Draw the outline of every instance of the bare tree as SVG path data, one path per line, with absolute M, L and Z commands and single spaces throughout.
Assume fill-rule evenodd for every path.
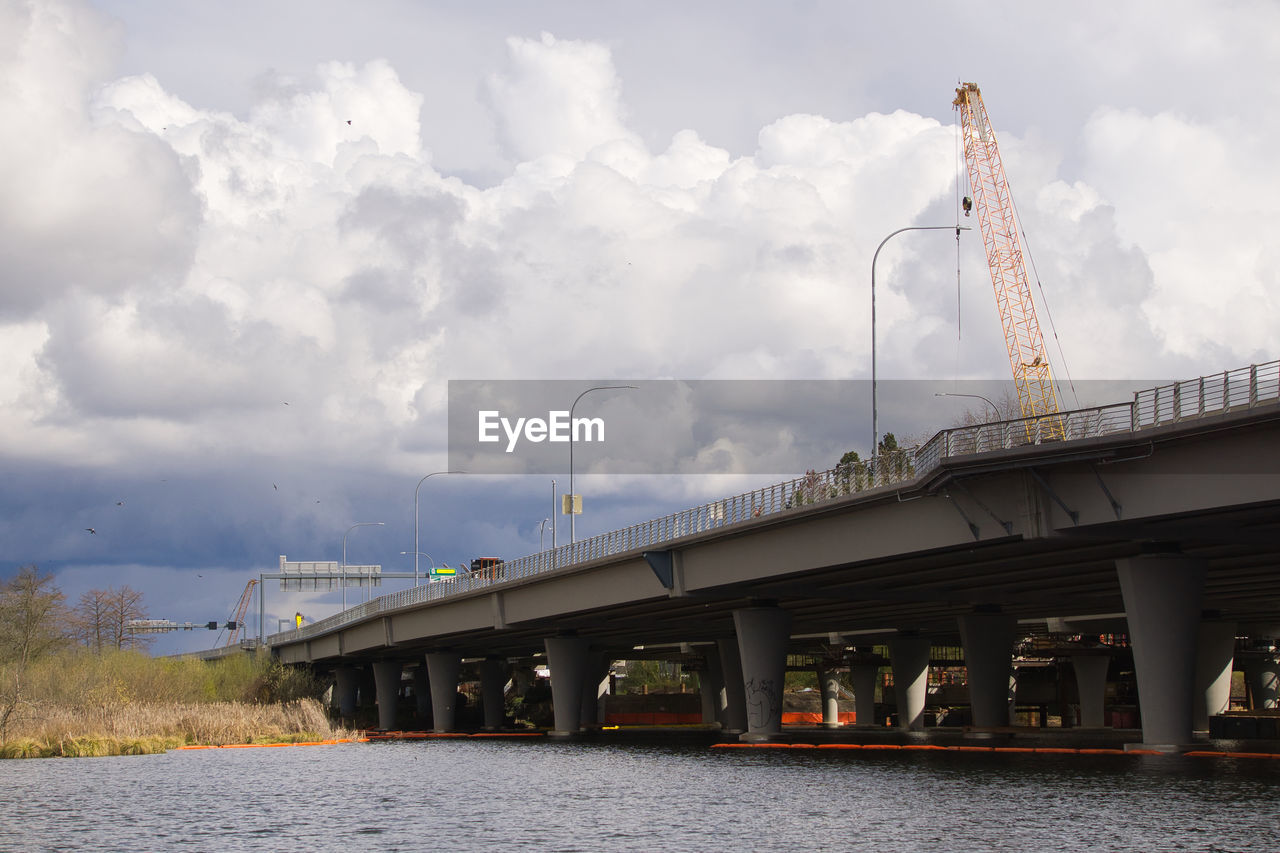
M 109 590 L 108 609 L 111 627 L 111 635 L 115 648 L 146 650 L 155 639 L 155 635 L 138 633 L 128 630 L 128 623 L 133 620 L 144 619 L 148 616 L 142 602 L 143 594 L 125 585 L 118 589 Z
M 72 613 L 72 631 L 76 640 L 96 653 L 100 653 L 112 645 L 108 637 L 108 609 L 109 591 L 96 589 L 84 592 Z
M 7 737 L 9 724 L 21 702 L 28 668 L 33 661 L 61 645 L 65 640 L 63 629 L 66 617 L 63 595 L 54 584 L 54 575 L 41 573 L 35 565 L 20 567 L 16 576 L 0 587 L 0 740 Z
M 134 649 L 145 650 L 155 638 L 151 635 L 137 633 L 129 630 L 129 621 L 146 618 L 146 610 L 142 603 L 143 594 L 126 585 L 119 588 L 96 589 L 85 592 L 74 610 L 74 632 L 78 641 L 99 654 L 105 649 Z

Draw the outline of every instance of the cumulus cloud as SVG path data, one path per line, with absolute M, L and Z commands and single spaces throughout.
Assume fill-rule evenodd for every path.
M 507 68 L 488 77 L 486 92 L 495 114 L 502 147 L 515 162 L 529 162 L 549 155 L 578 160 L 599 145 L 619 141 L 634 141 L 634 134 L 625 126 L 622 111 L 621 86 L 607 48 L 599 44 L 558 39 L 546 32 L 537 40 L 512 37 L 507 40 Z
M 654 153 L 627 126 L 621 84 L 605 46 L 543 36 L 507 39 L 507 63 L 486 80 L 485 95 L 514 166 L 506 179 L 483 189 L 437 173 L 420 142 L 421 96 L 408 90 L 386 61 L 321 63 L 308 78 L 261 77 L 258 102 L 243 119 L 184 103 L 150 74 L 111 80 L 107 62 L 78 70 L 79 114 L 37 124 L 85 162 L 83 170 L 49 169 L 73 185 L 44 194 L 13 178 L 18 197 L 53 198 L 43 228 L 75 253 L 22 252 L 20 259 L 57 284 L 38 297 L 46 334 L 32 376 L 56 389 L 67 425 L 75 412 L 104 420 L 152 417 L 198 433 L 208 418 L 263 411 L 290 397 L 330 428 L 314 435 L 321 447 L 354 439 L 387 466 L 397 457 L 372 448 L 424 449 L 423 429 L 441 422 L 444 379 L 468 377 L 572 378 L 580 375 L 805 378 L 866 376 L 869 360 L 866 273 L 875 244 L 901 225 L 952 218 L 954 130 L 906 110 L 837 121 L 819 115 L 789 114 L 763 127 L 751 156 L 734 157 L 685 129 Z M 1092 323 L 1096 305 L 1111 304 L 1108 338 L 1149 355 L 1180 333 L 1159 328 L 1161 297 L 1180 287 L 1176 250 L 1192 227 L 1141 228 L 1168 199 L 1129 198 L 1125 170 L 1097 165 L 1098 183 L 1058 178 L 1055 153 L 1008 134 L 1003 139 L 1011 170 L 1044 185 L 1019 196 L 1024 219 L 1045 236 L 1036 258 L 1060 293 L 1063 334 Z M 880 259 L 881 370 L 887 375 L 996 374 L 1005 364 L 983 262 L 970 247 L 961 304 L 952 301 L 947 242 L 942 236 L 900 238 Z M 1102 112 L 1084 132 L 1089 151 L 1128 161 L 1156 135 L 1172 153 L 1169 119 Z M 962 372 L 949 331 L 965 313 L 973 320 L 965 349 L 984 352 Z M 76 44 L 67 28 L 31 20 L 27 40 Z M 92 289 L 45 256 L 76 257 L 99 273 Z M 1089 374 L 1116 362 L 1076 345 L 1077 369 Z M 111 217 L 94 199 L 116 199 Z M 57 297 L 70 287 L 84 288 L 77 299 Z
M 933 117 L 902 110 L 836 118 L 795 110 L 763 123 L 752 151 L 731 152 L 691 126 L 658 143 L 632 126 L 612 49 L 597 41 L 512 36 L 502 62 L 476 80 L 508 167 L 483 186 L 439 172 L 423 142 L 447 124 L 385 59 L 321 62 L 305 74 L 259 73 L 252 107 L 234 114 L 183 101 L 156 74 L 116 74 L 117 28 L 80 4 L 0 3 L 0 105 L 13 132 L 0 139 L 0 329 L 11 354 L 0 365 L 0 455 L 28 460 L 93 459 L 99 465 L 184 464 L 205 471 L 257 472 L 263 460 L 290 473 L 399 475 L 443 458 L 446 380 L 498 378 L 865 379 L 870 371 L 869 276 L 878 243 L 899 227 L 955 222 L 955 131 Z M 1098 108 L 1073 140 L 1006 131 L 994 106 L 993 116 L 1031 248 L 1073 374 L 1092 379 L 1222 368 L 1272 355 L 1277 255 L 1266 235 L 1280 197 L 1267 132 L 1220 111 L 1206 118 L 1119 106 Z M 976 229 L 956 244 L 953 234 L 903 235 L 885 247 L 877 267 L 878 363 L 882 378 L 1004 378 L 1009 369 Z M 308 496 L 305 505 L 261 510 L 301 532 L 340 525 L 340 513 Z M 728 458 L 760 437 L 732 431 L 707 438 L 700 459 Z M 798 436 L 771 423 L 771 441 L 785 450 Z
M 1084 130 L 1083 139 L 1090 178 L 1115 207 L 1116 233 L 1144 250 L 1153 273 L 1152 290 L 1142 309 L 1167 350 L 1179 355 L 1245 359 L 1267 358 L 1274 341 L 1274 320 L 1280 307 L 1264 270 L 1277 218 L 1276 199 L 1280 197 L 1280 172 L 1266 165 L 1274 155 L 1273 138 L 1234 118 L 1201 121 L 1170 113 L 1143 115 L 1134 110 L 1105 109 L 1094 115 Z
M 0 139 L 0 192 L 7 201 L 0 210 L 0 318 L 24 319 L 72 292 L 116 297 L 132 288 L 167 284 L 184 271 L 195 248 L 199 206 L 176 154 L 161 140 L 94 115 L 85 105 L 110 69 L 118 33 L 95 12 L 73 3 L 4 4 L 4 39 L 0 43 L 0 106 L 10 131 Z

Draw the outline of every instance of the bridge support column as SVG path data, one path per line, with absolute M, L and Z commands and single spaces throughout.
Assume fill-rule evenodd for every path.
M 579 725 L 580 728 L 596 725 L 600 723 L 600 685 L 608 675 L 612 662 L 607 652 L 600 650 L 588 652 L 587 667 L 583 684 L 582 702 Z
M 502 729 L 505 717 L 505 707 L 504 688 L 508 679 L 507 662 L 504 658 L 487 657 L 481 665 L 481 681 L 484 728 L 490 731 Z
M 1220 714 L 1227 709 L 1229 702 L 1237 626 L 1235 622 L 1203 621 L 1199 628 L 1193 727 L 1195 731 L 1205 732 L 1209 731 L 1209 718 Z
M 698 673 L 701 704 L 701 720 L 704 725 L 710 725 L 721 721 L 721 715 L 724 687 L 718 649 L 712 648 L 707 655 L 706 664 Z
M 536 679 L 536 673 L 533 666 L 523 663 L 519 663 L 512 667 L 511 676 L 517 695 L 523 696 L 530 688 Z
M 740 735 L 748 729 L 742 662 L 737 638 L 716 640 L 721 665 L 724 695 L 721 707 L 723 712 L 722 731 L 727 734 Z
M 1118 560 L 1117 567 L 1132 644 L 1141 713 L 1144 745 L 1172 748 L 1192 742 L 1194 693 L 1198 635 L 1205 570 L 1204 562 L 1182 555 L 1146 555 Z
M 817 670 L 817 678 L 821 692 L 822 704 L 822 726 L 829 729 L 838 728 L 842 725 L 839 718 L 839 699 L 840 681 L 838 672 L 832 668 L 820 665 Z
M 1086 728 L 1105 728 L 1105 696 L 1108 671 L 1111 659 L 1109 653 L 1075 654 L 1070 657 L 1075 674 L 1080 711 L 1080 726 Z
M 898 725 L 901 730 L 919 731 L 924 729 L 924 710 L 927 698 L 927 687 L 931 649 L 931 640 L 924 636 L 905 635 L 891 638 L 888 644 L 894 677 L 895 695 L 897 703 Z
M 433 731 L 437 733 L 445 733 L 453 731 L 455 727 L 459 672 L 460 668 L 460 655 L 455 652 L 441 651 L 426 654 L 432 706 Z
M 565 738 L 575 736 L 580 729 L 583 691 L 587 676 L 589 644 L 587 640 L 578 637 L 546 638 L 545 643 L 550 671 L 554 719 L 554 728 L 550 736 Z
M 1010 725 L 1010 695 L 1012 662 L 1011 657 L 1016 620 L 1012 615 L 996 612 L 975 612 L 960 616 L 958 620 L 962 644 L 964 648 L 973 725 L 979 727 L 997 727 Z
M 1280 706 L 1280 657 L 1259 655 L 1250 657 L 1245 660 L 1244 670 L 1251 700 L 1251 710 L 1273 710 Z
M 424 723 L 432 716 L 430 685 L 427 667 L 425 661 L 413 670 L 413 689 L 418 719 Z
M 357 708 L 358 692 L 361 676 L 359 668 L 348 666 L 340 666 L 335 669 L 334 705 L 338 708 L 340 716 L 345 719 L 354 718 Z
M 396 730 L 397 707 L 403 666 L 400 661 L 375 661 L 373 665 L 379 724 L 379 729 L 385 731 Z
M 855 701 L 855 725 L 862 726 L 876 726 L 875 703 L 875 689 L 880 667 L 878 665 L 863 663 L 850 666 L 850 675 Z
M 744 608 L 733 611 L 742 668 L 744 693 L 746 702 L 747 730 L 741 740 L 768 740 L 771 736 L 780 734 L 787 647 L 790 635 L 791 615 L 778 606 Z

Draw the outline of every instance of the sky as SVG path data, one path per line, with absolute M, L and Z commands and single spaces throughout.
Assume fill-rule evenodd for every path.
M 73 604 L 85 590 L 128 585 L 144 593 L 149 616 L 183 622 L 228 619 L 247 582 L 289 560 L 341 560 L 412 572 L 415 549 L 437 563 L 532 553 L 549 544 L 554 489 L 568 491 L 565 474 L 422 476 L 449 468 L 449 381 L 559 380 L 587 387 L 651 380 L 866 380 L 871 376 L 870 281 L 875 250 L 897 228 L 967 224 L 973 232 L 901 233 L 876 259 L 876 365 L 886 395 L 879 430 L 920 437 L 952 424 L 966 401 L 934 397 L 941 387 L 997 394 L 1010 373 L 976 219 L 960 216 L 963 162 L 952 99 L 960 81 L 981 86 L 1020 216 L 1054 374 L 1077 383 L 1182 379 L 1276 359 L 1280 207 L 1280 7 L 1270 1 L 1079 3 L 1071 8 L 1011 2 L 846 3 L 322 2 L 0 0 L 0 342 L 0 578 L 29 563 L 52 572 Z M 798 405 L 781 427 L 775 411 L 750 442 L 751 406 L 745 406 L 723 467 L 684 477 L 616 475 L 582 457 L 580 538 L 834 464 L 843 449 L 870 450 L 866 399 L 844 414 Z M 798 448 L 816 430 L 836 435 L 832 453 L 767 477 L 743 475 L 771 444 Z M 335 613 L 340 597 L 271 588 L 264 620 Z M 161 636 L 157 653 L 209 647 L 210 631 Z M 625 416 L 663 418 L 664 406 L 633 398 Z M 582 408 L 615 406 L 621 390 L 593 394 Z M 1084 392 L 1064 405 L 1107 403 Z

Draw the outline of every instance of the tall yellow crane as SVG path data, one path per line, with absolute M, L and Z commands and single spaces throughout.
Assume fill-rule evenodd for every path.
M 965 83 L 957 89 L 953 104 L 960 112 L 968 176 L 981 230 L 1021 411 L 1023 418 L 1059 412 L 1058 400 L 1029 284 L 1018 234 L 1013 203 L 994 132 L 978 87 L 975 83 Z M 1048 425 L 1051 434 L 1061 429 L 1056 418 Z

